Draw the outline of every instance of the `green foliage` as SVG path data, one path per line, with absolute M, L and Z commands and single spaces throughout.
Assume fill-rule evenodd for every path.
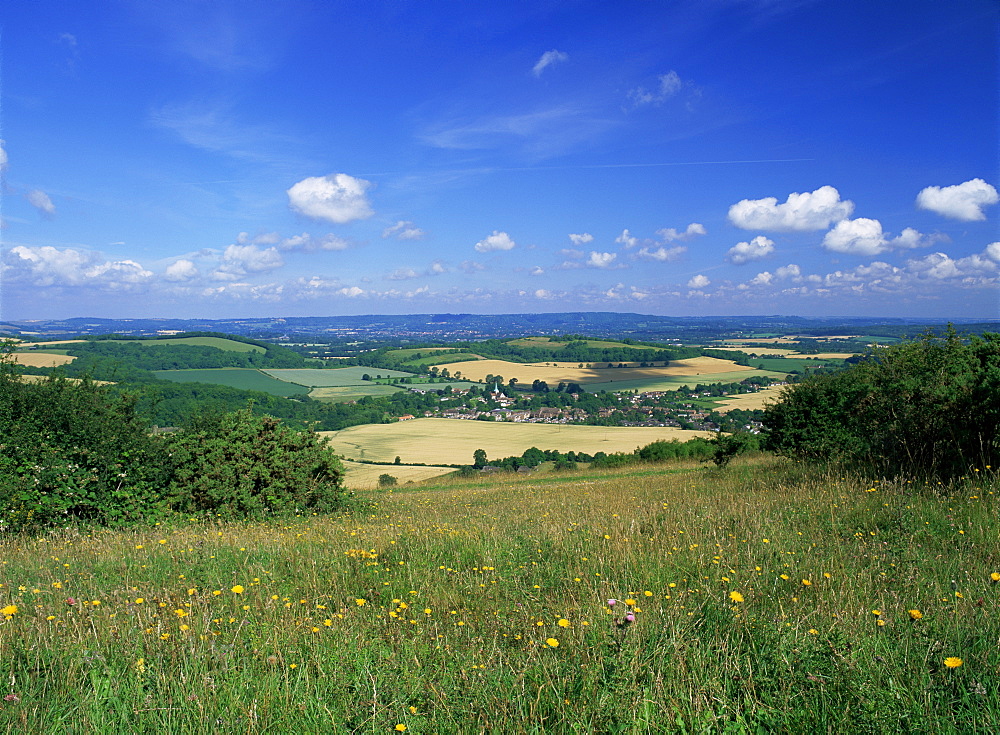
M 763 441 L 761 436 L 747 431 L 738 431 L 730 434 L 720 434 L 712 440 L 715 450 L 712 460 L 719 467 L 726 467 L 732 459 L 738 455 L 753 451 L 760 451 Z
M 81 520 L 103 524 L 118 525 L 159 517 L 166 511 L 161 494 L 168 477 L 166 455 L 158 438 L 151 435 L 136 411 L 134 397 L 127 394 L 111 395 L 107 389 L 90 381 L 52 377 L 39 381 L 25 381 L 0 359 L 0 529 L 17 530 Z
M 891 476 L 910 476 L 948 480 L 962 476 L 974 468 L 1000 463 L 1000 335 L 987 333 L 964 342 L 952 328 L 942 337 L 927 335 L 919 340 L 879 349 L 848 369 L 831 375 L 811 376 L 792 386 L 779 403 L 767 409 L 763 421 L 769 432 L 768 447 L 781 454 L 810 461 L 833 461 Z
M 248 409 L 238 412 L 201 418 L 188 428 L 169 436 L 167 443 L 175 467 L 168 493 L 172 504 L 183 513 L 207 513 L 229 518 L 308 510 L 330 510 L 338 506 L 341 499 L 342 464 L 323 439 L 312 433 L 295 431 L 272 417 L 255 415 Z
M 378 482 L 379 487 L 382 488 L 395 487 L 398 483 L 398 479 L 394 476 L 387 473 L 382 473 L 384 474 L 379 475 Z

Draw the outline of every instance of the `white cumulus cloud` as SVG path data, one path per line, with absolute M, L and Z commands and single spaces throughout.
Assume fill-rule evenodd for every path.
M 780 279 L 797 278 L 801 275 L 801 270 L 799 266 L 795 264 L 788 264 L 790 265 L 780 267 L 775 271 L 775 275 Z
M 508 251 L 514 248 L 516 244 L 507 233 L 494 230 L 493 234 L 475 244 L 475 251 L 482 253 L 496 251 Z
M 289 205 L 293 210 L 310 218 L 341 224 L 369 217 L 374 213 L 365 195 L 371 185 L 369 181 L 353 177 L 343 173 L 337 173 L 321 177 L 309 177 L 295 184 L 287 190 Z
M 631 235 L 630 231 L 626 228 L 622 232 L 615 240 L 616 243 L 621 245 L 627 249 L 634 247 L 639 243 L 639 239 Z
M 727 252 L 727 260 L 734 264 L 739 265 L 764 258 L 771 254 L 774 250 L 774 242 L 763 236 L 758 236 L 747 242 L 739 242 Z
M 191 260 L 183 259 L 179 259 L 165 268 L 164 275 L 168 281 L 179 282 L 190 280 L 197 277 L 199 273 L 198 269 Z
M 707 277 L 702 274 L 699 274 L 690 279 L 687 284 L 688 288 L 696 289 L 700 289 L 710 285 L 711 281 Z
M 0 138 L 0 173 L 5 172 L 8 167 L 8 155 L 5 148 L 5 141 Z
M 1000 199 L 996 188 L 982 179 L 976 178 L 957 185 L 943 187 L 929 186 L 919 192 L 916 201 L 918 208 L 932 211 L 943 216 L 964 221 L 979 221 L 987 219 L 983 208 L 997 203 Z
M 644 247 L 635 253 L 635 258 L 663 262 L 673 261 L 679 259 L 687 250 L 687 246 L 678 246 L 667 248 L 662 246 L 658 248 Z
M 994 242 L 987 245 L 984 251 L 984 255 L 996 262 L 1000 263 L 1000 241 Z
M 394 225 L 383 230 L 382 235 L 383 240 L 392 237 L 401 240 L 415 240 L 422 239 L 425 234 L 423 230 L 415 226 L 413 222 L 401 220 Z
M 660 236 L 664 242 L 681 241 L 686 241 L 698 236 L 708 234 L 706 229 L 701 223 L 690 223 L 684 231 L 679 232 L 674 228 L 665 228 L 658 230 L 656 234 Z
M 47 217 L 52 217 L 55 213 L 56 209 L 50 198 L 45 192 L 38 189 L 34 189 L 26 192 L 25 197 L 29 204 L 39 211 L 39 213 Z
M 276 247 L 262 249 L 254 244 L 230 244 L 225 250 L 218 268 L 211 275 L 218 280 L 235 280 L 249 274 L 269 271 L 280 267 L 285 264 Z
M 925 235 L 912 228 L 905 228 L 899 236 L 891 239 L 887 236 L 878 220 L 866 218 L 858 218 L 853 220 L 846 219 L 841 221 L 824 236 L 823 247 L 834 252 L 857 255 L 871 256 L 895 249 L 911 249 L 928 246 L 946 237 L 936 235 Z
M 537 77 L 540 77 L 543 71 L 547 68 L 555 64 L 568 61 L 569 57 L 567 53 L 552 49 L 542 54 L 532 69 L 533 74 Z
M 578 234 L 570 233 L 568 236 L 574 245 L 580 246 L 593 241 L 594 237 L 589 233 L 582 233 Z
M 88 286 L 111 290 L 129 289 L 149 281 L 154 274 L 133 260 L 110 261 L 104 258 L 100 253 L 69 248 L 61 249 L 49 246 L 32 247 L 16 246 L 5 253 L 3 259 L 3 277 L 7 283 L 22 283 L 37 286 Z
M 850 200 L 841 200 L 838 190 L 831 186 L 824 186 L 812 192 L 790 194 L 784 203 L 779 204 L 775 197 L 752 200 L 744 199 L 730 207 L 728 217 L 731 223 L 743 229 L 779 231 L 803 231 L 823 229 L 850 216 L 855 206 Z
M 596 268 L 608 268 L 612 266 L 617 257 L 616 253 L 601 252 L 591 251 L 586 263 L 588 266 Z

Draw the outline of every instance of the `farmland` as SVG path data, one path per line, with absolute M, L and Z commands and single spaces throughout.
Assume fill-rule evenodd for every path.
M 547 337 L 538 336 L 510 340 L 508 344 L 523 347 L 541 347 L 552 350 L 564 349 L 570 343 L 551 340 Z M 585 343 L 587 348 L 596 349 L 602 349 L 606 348 L 615 349 L 623 348 L 657 350 L 662 348 L 645 345 L 631 344 L 615 341 L 586 339 L 578 341 Z
M 13 360 L 18 364 L 30 367 L 55 367 L 72 362 L 75 358 L 69 355 L 44 352 L 29 351 L 31 352 L 16 352 L 12 353 Z
M 285 397 L 306 395 L 310 391 L 306 387 L 278 380 L 265 374 L 261 371 L 245 368 L 218 368 L 216 369 L 194 369 L 153 371 L 158 378 L 180 383 L 197 382 L 227 386 L 246 390 L 259 391 Z
M 698 357 L 670 362 L 669 367 L 580 368 L 567 363 L 553 365 L 545 364 L 522 364 L 498 360 L 487 360 L 441 365 L 450 369 L 453 374 L 458 369 L 466 379 L 484 381 L 487 375 L 501 375 L 505 381 L 515 377 L 523 385 L 529 385 L 536 380 L 546 381 L 551 386 L 560 382 L 577 383 L 586 387 L 590 384 L 600 384 L 610 390 L 618 390 L 620 384 L 632 385 L 649 384 L 681 378 L 687 380 L 672 383 L 676 386 L 696 378 L 695 382 L 737 381 L 761 373 L 753 368 L 739 365 L 731 361 L 710 357 Z
M 379 368 L 363 367 L 348 367 L 329 369 L 274 369 L 262 371 L 276 379 L 309 387 L 338 387 L 363 385 L 369 381 L 364 380 L 364 376 L 368 374 L 371 380 L 394 378 L 402 378 L 413 377 L 414 373 Z
M 320 432 L 330 438 L 330 446 L 339 454 L 348 458 L 391 463 L 399 455 L 403 462 L 422 462 L 430 464 L 471 464 L 475 449 L 484 449 L 491 458 L 519 455 L 529 448 L 596 453 L 629 452 L 659 439 L 684 441 L 699 436 L 714 436 L 711 432 L 685 431 L 673 428 L 621 427 L 603 427 L 579 425 L 532 424 L 423 418 L 395 423 L 356 426 L 338 431 Z
M 369 490 L 379 487 L 379 475 L 386 474 L 396 478 L 399 485 L 403 485 L 410 482 L 418 483 L 456 472 L 454 467 L 393 465 L 373 465 L 356 462 L 344 461 L 345 477 L 344 484 L 346 488 L 354 490 Z
M 197 336 L 195 337 L 183 337 L 147 340 L 109 340 L 109 341 L 147 346 L 169 346 L 180 345 L 210 347 L 226 351 L 241 352 L 245 353 L 250 352 L 265 353 L 265 348 L 259 345 L 255 345 L 220 337 L 208 336 Z

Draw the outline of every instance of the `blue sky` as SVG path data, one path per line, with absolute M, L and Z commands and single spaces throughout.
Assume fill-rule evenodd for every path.
M 3 174 L 0 318 L 131 317 L 223 317 L 445 312 L 625 311 L 669 315 L 769 314 L 997 318 L 1000 279 L 997 48 L 998 5 L 992 0 L 842 2 L 703 0 L 684 2 L 259 2 L 37 2 L 8 6 L 0 28 L 0 168 Z

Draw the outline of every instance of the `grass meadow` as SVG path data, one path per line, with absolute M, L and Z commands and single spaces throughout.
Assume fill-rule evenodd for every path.
M 248 368 L 211 368 L 207 369 L 186 369 L 153 371 L 158 378 L 175 382 L 197 382 L 227 386 L 247 390 L 259 391 L 285 397 L 307 395 L 310 390 L 306 387 L 276 379 L 259 370 Z
M 945 491 L 827 475 L 769 458 L 742 460 L 725 469 L 678 465 L 524 478 L 455 481 L 360 495 L 345 514 L 230 525 L 193 521 L 133 531 L 63 531 L 0 540 L 0 733 L 232 732 L 429 733 L 841 733 L 994 733 L 1000 725 L 1000 578 L 995 477 L 970 479 Z

